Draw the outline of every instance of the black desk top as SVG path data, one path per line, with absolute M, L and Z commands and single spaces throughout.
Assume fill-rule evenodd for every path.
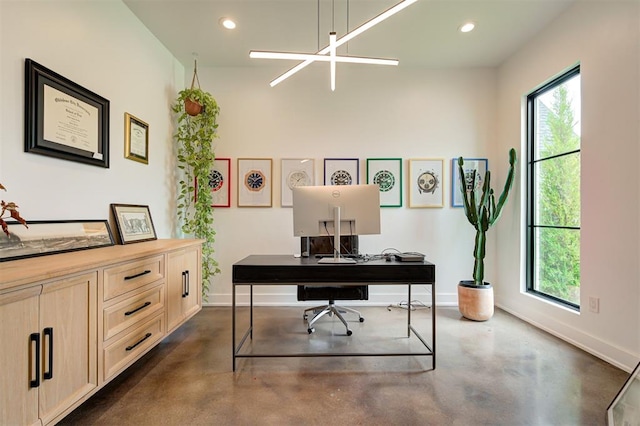
M 421 262 L 406 262 L 375 260 L 353 264 L 319 264 L 316 257 L 298 258 L 291 255 L 251 255 L 233 264 L 233 284 L 271 284 L 326 283 L 374 283 L 397 284 L 435 284 L 435 265 L 427 261 Z

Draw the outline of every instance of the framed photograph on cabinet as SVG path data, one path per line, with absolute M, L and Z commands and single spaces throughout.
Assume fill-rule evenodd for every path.
M 402 182 L 402 158 L 372 158 L 366 160 L 367 184 L 377 184 L 380 189 L 380 207 L 402 207 L 402 193 L 403 189 Z
M 114 245 L 113 237 L 107 220 L 70 220 L 66 221 L 28 221 L 28 228 L 18 222 L 8 221 L 6 223 L 9 233 L 8 237 L 4 232 L 0 232 L 0 262 L 73 251 L 110 246 Z
M 444 159 L 434 159 L 428 158 L 424 159 L 409 159 L 409 208 L 440 208 L 444 207 L 444 190 L 443 186 L 444 166 Z
M 272 207 L 272 159 L 268 158 L 238 158 L 237 163 L 238 177 L 237 182 L 238 194 L 237 207 Z
M 292 188 L 299 186 L 310 186 L 315 185 L 315 163 L 314 159 L 281 159 L 281 207 L 292 207 Z
M 463 168 L 466 185 L 465 191 L 476 190 L 482 188 L 484 181 L 485 174 L 488 169 L 488 159 L 482 158 L 463 158 L 464 162 Z M 460 184 L 458 164 L 458 158 L 453 158 L 451 161 L 451 175 L 452 179 L 451 184 L 451 203 L 452 207 L 463 207 L 463 202 Z M 476 172 L 476 183 L 475 188 L 472 188 L 472 176 L 474 169 Z
M 230 207 L 231 196 L 230 191 L 231 181 L 230 183 L 231 171 L 231 158 L 215 158 L 215 160 L 211 171 L 209 175 L 209 182 L 212 193 L 212 207 Z
M 359 184 L 359 159 L 355 158 L 324 158 L 324 185 L 354 185 Z
M 149 124 L 130 114 L 125 112 L 125 158 L 145 164 L 148 164 L 149 158 Z
M 150 211 L 148 206 L 144 205 L 118 204 L 110 204 L 111 208 L 116 225 L 121 244 L 125 244 L 134 243 L 152 240 L 156 240 L 157 238 Z
M 108 100 L 28 58 L 25 61 L 25 128 L 24 151 L 33 153 L 102 167 L 109 168 L 109 112 L 110 104 Z

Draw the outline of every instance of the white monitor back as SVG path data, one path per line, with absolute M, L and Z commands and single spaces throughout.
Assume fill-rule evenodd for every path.
M 335 185 L 333 186 L 306 186 L 293 188 L 293 218 L 294 236 L 312 236 L 335 235 L 334 219 L 336 206 L 340 208 L 340 224 L 339 235 L 357 235 L 380 234 L 380 194 L 378 185 Z

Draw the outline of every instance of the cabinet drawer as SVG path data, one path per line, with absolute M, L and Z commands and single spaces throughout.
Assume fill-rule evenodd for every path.
M 148 349 L 153 346 L 164 337 L 164 314 L 159 314 L 123 336 L 112 344 L 104 349 L 104 381 L 117 373 L 135 360 Z
M 106 301 L 112 298 L 153 282 L 164 277 L 164 256 L 161 255 L 140 260 L 109 268 L 104 270 L 104 295 L 103 300 Z
M 156 313 L 164 310 L 164 285 L 160 285 L 136 295 L 132 296 L 103 310 L 103 322 L 104 334 L 103 338 L 105 341 L 133 325 L 140 322 Z

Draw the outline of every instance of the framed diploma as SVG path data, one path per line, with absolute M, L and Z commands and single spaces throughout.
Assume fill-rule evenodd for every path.
M 149 144 L 149 124 L 128 113 L 125 113 L 125 158 L 142 163 L 148 164 Z
M 109 101 L 47 68 L 27 58 L 25 62 L 25 152 L 38 154 L 108 168 L 109 164 Z

